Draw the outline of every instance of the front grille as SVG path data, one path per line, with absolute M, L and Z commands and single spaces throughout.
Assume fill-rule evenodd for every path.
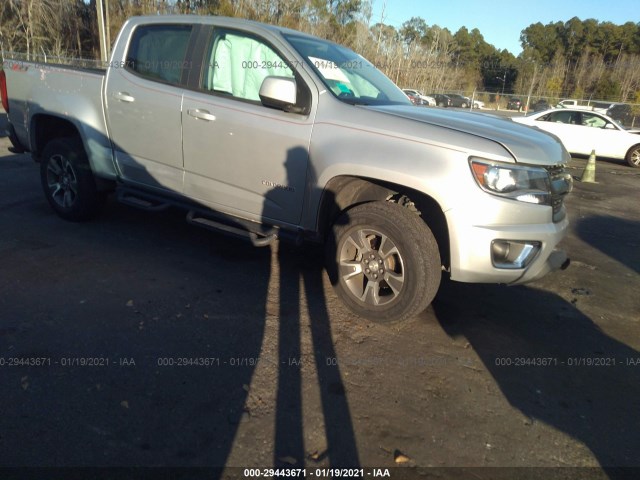
M 573 189 L 573 180 L 570 174 L 566 172 L 564 166 L 554 166 L 552 167 L 547 167 L 550 176 L 551 184 L 552 203 L 553 213 L 553 221 L 556 222 L 563 220 L 566 214 L 564 207 L 564 197 Z

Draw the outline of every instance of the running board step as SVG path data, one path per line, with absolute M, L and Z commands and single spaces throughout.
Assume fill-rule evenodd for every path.
M 276 240 L 278 236 L 276 227 L 268 231 L 258 233 L 251 230 L 250 227 L 251 222 L 242 222 L 236 219 L 232 220 L 226 219 L 228 222 L 232 222 L 237 225 L 232 225 L 218 221 L 210 217 L 199 215 L 194 211 L 189 211 L 186 218 L 187 223 L 198 226 L 214 231 L 248 240 L 256 247 L 268 246 Z
M 147 211 L 162 211 L 172 206 L 160 197 L 151 194 L 139 192 L 134 192 L 124 189 L 118 189 L 117 196 L 118 201 L 124 204 L 138 208 Z

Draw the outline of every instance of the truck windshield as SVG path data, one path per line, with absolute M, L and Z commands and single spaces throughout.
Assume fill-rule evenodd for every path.
M 289 42 L 319 76 L 330 91 L 341 100 L 347 103 L 362 105 L 389 105 L 398 104 L 411 105 L 411 101 L 407 97 L 394 83 L 373 65 L 361 56 L 346 48 L 323 40 L 291 34 L 284 34 Z

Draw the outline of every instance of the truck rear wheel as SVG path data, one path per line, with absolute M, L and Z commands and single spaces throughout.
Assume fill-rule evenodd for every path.
M 405 320 L 421 312 L 431 303 L 437 292 L 441 277 L 441 266 L 438 245 L 431 231 L 419 215 L 397 204 L 384 202 L 373 202 L 354 207 L 341 215 L 334 225 L 327 246 L 327 268 L 336 293 L 353 312 L 362 317 L 379 322 L 389 322 Z
M 83 145 L 79 139 L 71 138 L 51 140 L 43 149 L 41 161 L 41 181 L 45 196 L 55 212 L 64 219 L 77 222 L 90 220 L 99 214 L 106 200 L 106 193 L 98 191 Z

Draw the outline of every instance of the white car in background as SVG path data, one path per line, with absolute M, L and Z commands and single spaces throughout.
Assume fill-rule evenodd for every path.
M 411 95 L 415 97 L 418 97 L 424 102 L 422 103 L 431 107 L 435 107 L 437 103 L 435 99 L 429 96 L 425 95 L 421 92 L 419 90 L 413 89 L 403 89 L 404 92 Z
M 597 156 L 626 160 L 630 166 L 640 168 L 640 130 L 627 130 L 612 118 L 602 113 L 577 109 L 564 108 L 547 110 L 522 117 L 515 117 L 511 119 L 516 122 L 536 127 L 554 134 L 559 138 L 570 153 L 588 155 L 594 150 Z
M 473 100 L 473 108 L 478 109 L 484 109 L 485 107 L 485 103 L 481 101 L 477 100 Z
M 566 99 L 559 102 L 556 106 L 556 108 L 569 108 L 583 110 L 588 110 L 595 111 L 601 113 L 606 113 L 608 109 L 611 105 L 611 103 L 595 102 L 590 102 L 584 103 L 577 100 L 570 99 Z

